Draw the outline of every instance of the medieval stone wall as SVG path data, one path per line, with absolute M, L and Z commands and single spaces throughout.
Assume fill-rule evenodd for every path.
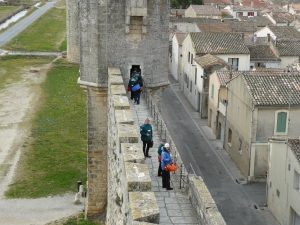
M 108 158 L 108 183 L 106 224 L 132 224 L 135 222 L 145 222 L 159 224 L 159 210 L 154 193 L 151 190 L 151 180 L 149 171 L 145 162 L 141 144 L 138 143 L 138 131 L 134 124 L 134 120 L 131 111 L 129 102 L 127 97 L 123 79 L 119 69 L 110 68 L 108 74 L 108 113 L 109 117 L 108 122 L 108 150 L 107 154 Z
M 108 67 L 116 67 L 120 68 L 122 75 L 128 78 L 133 65 L 139 65 L 143 77 L 149 86 L 161 86 L 168 83 L 168 55 L 169 43 L 168 39 L 169 13 L 169 1 L 155 0 L 145 1 L 146 6 L 140 6 L 145 8 L 133 8 L 139 6 L 132 6 L 133 0 L 120 1 L 118 0 L 79 0 L 80 19 L 81 73 L 80 80 L 84 82 L 91 82 L 102 86 L 107 85 L 107 71 Z M 142 34 L 138 36 L 131 34 L 131 28 L 127 24 L 132 24 L 132 28 L 141 29 L 134 26 L 134 18 L 142 19 Z

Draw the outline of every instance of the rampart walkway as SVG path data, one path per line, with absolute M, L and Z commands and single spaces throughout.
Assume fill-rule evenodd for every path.
M 174 224 L 199 224 L 197 218 L 197 214 L 195 210 L 189 200 L 187 194 L 184 189 L 179 189 L 179 184 L 173 173 L 171 173 L 171 186 L 175 188 L 171 191 L 168 191 L 164 188 L 162 188 L 162 178 L 157 176 L 158 165 L 157 154 L 157 149 L 160 143 L 161 137 L 158 130 L 154 124 L 152 124 L 153 128 L 154 136 L 154 148 L 150 148 L 150 154 L 152 157 L 151 159 L 147 158 L 146 161 L 151 177 L 152 183 L 152 191 L 154 191 L 158 204 L 160 212 L 160 224 L 167 224 L 165 225 Z M 144 123 L 145 118 L 149 118 L 152 122 L 153 119 L 143 97 L 141 100 L 140 105 L 136 105 L 129 99 L 130 103 L 132 112 L 137 130 L 139 130 L 140 125 Z

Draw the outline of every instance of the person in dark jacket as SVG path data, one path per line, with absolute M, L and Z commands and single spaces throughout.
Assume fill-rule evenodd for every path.
M 145 122 L 140 128 L 141 139 L 143 143 L 143 152 L 145 157 L 151 158 L 152 157 L 148 154 L 150 146 L 153 136 L 152 129 L 152 125 L 150 123 L 150 119 L 148 118 L 146 118 Z
M 165 138 L 164 140 L 163 138 L 161 141 L 161 144 L 159 145 L 157 153 L 158 153 L 158 159 L 159 163 L 158 172 L 158 176 L 162 176 L 161 160 L 162 154 L 162 149 L 164 146 L 166 142 Z
M 162 172 L 162 182 L 163 188 L 166 188 L 168 190 L 172 190 L 174 189 L 170 187 L 170 172 L 165 170 L 165 165 L 168 164 L 172 164 L 173 162 L 173 161 L 170 155 L 170 148 L 168 143 L 165 143 L 164 148 L 163 146 L 162 154 L 161 167 L 163 171 Z
M 129 89 L 130 87 L 131 95 L 131 100 L 135 99 L 134 98 L 134 91 L 133 93 L 132 88 L 137 79 L 138 78 L 134 75 L 136 74 L 132 74 L 129 80 L 128 87 Z
M 133 86 L 137 84 L 141 85 L 140 86 L 140 88 L 138 90 L 134 91 L 134 101 L 135 99 L 134 104 L 135 102 L 138 106 L 140 103 L 140 96 L 142 91 L 143 83 L 143 79 L 141 75 L 139 74 L 137 78 L 137 79 L 133 85 Z

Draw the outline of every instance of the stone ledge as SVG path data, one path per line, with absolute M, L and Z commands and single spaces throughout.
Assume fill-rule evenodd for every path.
M 115 110 L 118 109 L 130 109 L 130 105 L 128 99 L 128 97 L 127 96 L 123 96 L 115 95 L 111 97 L 112 99 L 113 105 Z
M 121 146 L 121 151 L 123 154 L 123 158 L 125 162 L 128 162 L 145 164 L 145 158 L 142 149 L 142 144 L 138 143 L 122 143 Z
M 139 137 L 138 133 L 137 132 L 136 127 L 135 125 L 123 124 L 118 124 L 117 127 L 118 139 L 120 142 L 121 143 L 138 143 Z
M 133 221 L 144 222 L 159 224 L 159 220 L 160 216 L 159 213 L 159 209 L 154 192 L 130 192 L 129 195 L 129 206 L 131 213 L 132 219 Z
M 148 168 L 146 164 L 133 163 L 129 162 L 125 162 L 125 169 L 127 188 L 128 192 L 141 191 L 139 192 L 146 191 L 151 191 L 151 179 Z
M 209 191 L 202 178 L 203 177 L 189 176 L 188 195 L 190 200 L 192 204 L 196 210 L 200 220 L 201 220 L 203 224 L 207 224 L 226 225 L 226 224 L 213 199 Z
M 124 85 L 110 85 L 110 89 L 111 95 L 119 95 L 126 96 L 126 91 Z
M 109 67 L 108 70 L 108 75 L 117 75 L 121 76 L 121 72 L 119 68 L 115 67 Z
M 111 85 L 124 85 L 124 82 L 122 77 L 117 75 L 109 75 L 109 79 L 108 77 L 109 83 Z
M 119 124 L 129 124 L 133 125 L 134 123 L 134 121 L 131 110 L 127 110 L 128 109 L 124 110 L 115 110 L 116 123 Z

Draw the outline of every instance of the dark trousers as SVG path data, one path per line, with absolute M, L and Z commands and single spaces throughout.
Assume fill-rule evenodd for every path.
M 134 98 L 134 93 L 135 92 L 131 91 L 131 100 L 135 99 Z
M 162 184 L 163 188 L 170 188 L 170 172 L 165 170 L 162 170 Z
M 138 90 L 134 92 L 134 99 L 137 104 L 141 103 L 140 102 L 140 98 L 141 92 L 142 91 Z
M 147 141 L 143 141 L 143 152 L 145 157 L 149 156 L 148 155 L 149 150 L 150 146 L 150 144 L 151 140 Z
M 162 173 L 161 162 L 159 162 L 158 172 L 158 176 L 162 176 Z

